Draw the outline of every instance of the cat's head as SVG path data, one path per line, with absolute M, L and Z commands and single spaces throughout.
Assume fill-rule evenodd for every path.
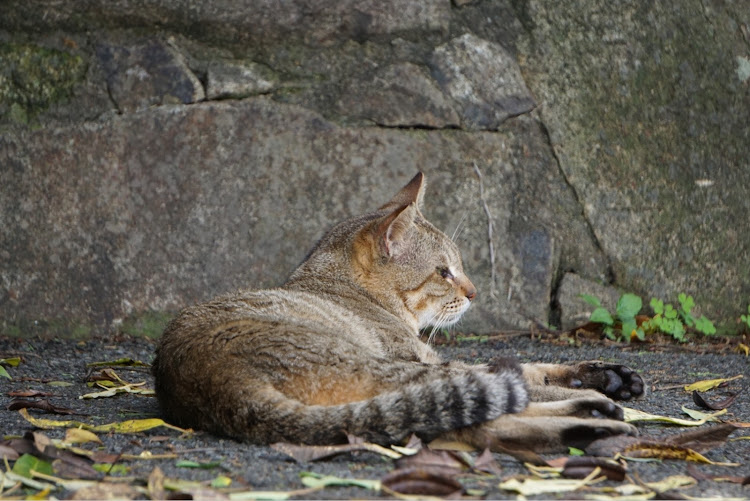
M 351 252 L 354 279 L 371 294 L 391 308 L 395 308 L 406 321 L 420 328 L 430 325 L 437 327 L 450 325 L 458 321 L 469 307 L 477 292 L 475 287 L 464 273 L 460 251 L 453 241 L 424 218 L 420 211 L 424 190 L 424 175 L 420 172 L 386 204 L 379 209 L 358 232 L 352 243 Z

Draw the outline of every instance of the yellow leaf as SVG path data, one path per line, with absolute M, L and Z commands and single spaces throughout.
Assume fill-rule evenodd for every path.
M 665 492 L 674 489 L 690 486 L 697 484 L 697 480 L 691 476 L 681 475 L 673 475 L 665 478 L 657 482 L 646 482 L 645 485 L 649 488 L 659 493 Z
M 740 353 L 744 353 L 746 357 L 747 356 L 750 356 L 750 347 L 742 343 L 739 343 L 735 350 L 736 351 Z
M 707 413 L 697 410 L 692 409 L 682 406 L 681 408 L 683 412 L 689 415 L 692 419 L 702 420 L 703 422 L 712 421 L 718 422 L 719 420 L 715 417 L 728 413 L 727 409 L 722 409 L 713 413 Z
M 725 382 L 731 381 L 742 378 L 744 375 L 738 375 L 730 378 L 720 379 L 703 380 L 693 383 L 684 387 L 685 391 L 689 392 L 696 391 L 704 392 L 714 388 Z
M 622 454 L 622 457 L 671 459 L 682 460 L 714 465 L 729 466 L 739 466 L 739 463 L 724 463 L 714 462 L 697 452 L 691 449 L 682 447 L 659 444 L 649 443 L 647 444 L 636 444 L 625 449 Z
M 595 479 L 601 474 L 601 469 L 597 467 L 585 478 L 580 480 L 564 479 L 555 479 L 547 480 L 543 479 L 525 478 L 520 481 L 516 478 L 512 478 L 497 485 L 501 489 L 516 492 L 524 496 L 539 495 L 553 493 L 571 492 L 600 481 Z
M 69 428 L 66 432 L 64 440 L 64 443 L 73 444 L 77 444 L 91 442 L 102 443 L 98 436 L 92 432 L 81 428 Z
M 725 413 L 726 409 L 706 416 L 706 417 L 695 421 L 651 414 L 631 408 L 623 407 L 625 413 L 624 418 L 625 422 L 661 422 L 683 426 L 699 426 L 704 424 L 715 416 Z
M 81 422 L 70 420 L 56 420 L 35 418 L 29 415 L 26 408 L 18 410 L 23 418 L 38 428 L 47 429 L 51 429 L 63 427 L 69 427 L 80 428 L 94 432 L 99 432 L 136 433 L 149 430 L 158 427 L 164 427 L 176 430 L 184 433 L 188 433 L 192 430 L 186 430 L 169 424 L 158 418 L 153 418 L 137 420 L 131 420 L 100 425 L 93 425 Z

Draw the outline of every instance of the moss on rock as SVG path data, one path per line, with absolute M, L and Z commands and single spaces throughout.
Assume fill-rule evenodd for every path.
M 0 116 L 2 121 L 27 122 L 56 102 L 66 99 L 73 93 L 75 85 L 84 79 L 86 71 L 86 62 L 79 56 L 62 51 L 31 44 L 0 43 Z

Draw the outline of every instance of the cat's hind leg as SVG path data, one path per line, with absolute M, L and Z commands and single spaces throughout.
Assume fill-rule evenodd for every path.
M 504 415 L 481 425 L 460 430 L 447 434 L 444 438 L 461 441 L 480 449 L 487 447 L 500 452 L 510 449 L 530 450 L 538 453 L 563 452 L 569 447 L 575 447 L 583 449 L 595 440 L 612 435 L 638 435 L 637 429 L 632 425 L 622 422 L 622 409 L 610 400 L 600 395 L 549 402 L 533 402 L 521 413 Z

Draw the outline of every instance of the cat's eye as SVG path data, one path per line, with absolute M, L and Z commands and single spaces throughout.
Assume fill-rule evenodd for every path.
M 441 276 L 442 278 L 447 279 L 453 279 L 454 277 L 453 275 L 447 267 L 437 267 L 437 271 Z

